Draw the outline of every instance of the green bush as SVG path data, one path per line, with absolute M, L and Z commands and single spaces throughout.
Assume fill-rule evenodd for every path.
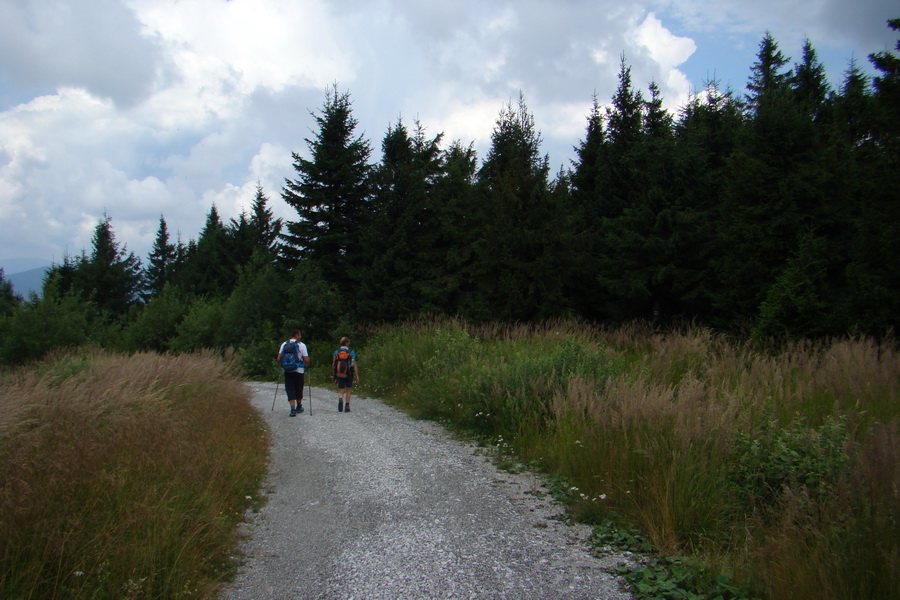
M 89 337 L 91 329 L 84 304 L 74 297 L 70 296 L 58 297 L 52 285 L 46 289 L 44 298 L 36 298 L 24 303 L 10 316 L 0 319 L 2 335 L 0 342 L 0 364 L 13 365 L 41 359 L 51 351 L 74 347 L 86 342 Z
M 170 350 L 177 352 L 190 352 L 196 350 L 218 348 L 222 347 L 222 319 L 224 304 L 224 300 L 216 299 L 197 298 L 191 304 L 186 316 L 176 327 L 176 336 L 169 341 Z
M 249 340 L 241 344 L 236 353 L 237 362 L 244 376 L 256 380 L 271 381 L 280 377 L 280 369 L 275 361 L 279 344 L 279 338 L 271 324 L 265 324 L 261 327 L 261 331 L 253 340 Z
M 844 419 L 829 418 L 818 428 L 808 427 L 804 418 L 798 417 L 785 429 L 773 420 L 759 427 L 751 434 L 741 433 L 734 442 L 733 466 L 729 478 L 732 486 L 745 509 L 766 509 L 775 506 L 783 491 L 804 489 L 814 500 L 826 500 L 847 477 L 849 464 L 846 452 L 847 432 Z
M 176 337 L 178 326 L 184 318 L 187 313 L 189 306 L 182 293 L 176 287 L 166 286 L 160 294 L 150 299 L 139 313 L 136 319 L 125 328 L 121 335 L 123 350 L 131 352 L 146 350 L 152 350 L 162 352 L 168 350 L 170 340 Z

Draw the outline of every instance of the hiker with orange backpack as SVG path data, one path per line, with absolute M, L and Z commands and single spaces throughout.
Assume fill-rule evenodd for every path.
M 356 361 L 356 354 L 349 348 L 350 340 L 346 337 L 342 337 L 340 341 L 341 347 L 333 353 L 332 370 L 337 383 L 339 392 L 338 409 L 339 412 L 350 412 L 351 389 L 354 382 L 359 384 L 359 370 Z

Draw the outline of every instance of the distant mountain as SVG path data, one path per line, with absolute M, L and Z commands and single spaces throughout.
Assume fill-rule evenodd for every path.
M 6 276 L 39 268 L 47 268 L 52 264 L 45 259 L 26 257 L 20 257 L 18 258 L 6 258 L 0 259 L 0 268 L 2 268 Z
M 32 291 L 40 296 L 44 276 L 49 267 L 39 267 L 28 270 L 12 274 L 4 274 L 4 278 L 12 284 L 14 293 L 27 299 Z

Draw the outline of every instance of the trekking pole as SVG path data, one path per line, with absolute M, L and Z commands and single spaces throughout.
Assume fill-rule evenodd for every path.
M 312 389 L 311 380 L 307 386 L 309 391 L 309 413 L 311 417 L 312 415 Z M 308 368 L 307 371 L 309 370 Z
M 275 394 L 273 397 L 273 402 L 271 411 L 274 411 L 275 403 L 276 401 L 279 384 L 276 377 L 275 386 Z

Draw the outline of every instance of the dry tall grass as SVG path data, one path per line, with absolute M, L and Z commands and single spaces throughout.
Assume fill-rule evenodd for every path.
M 258 487 L 266 464 L 268 436 L 248 401 L 248 393 L 229 365 L 211 354 L 172 357 L 146 353 L 127 357 L 94 351 L 3 374 L 0 384 L 0 545 L 2 549 L 1 598 L 148 598 L 209 597 L 230 566 L 236 526 Z

